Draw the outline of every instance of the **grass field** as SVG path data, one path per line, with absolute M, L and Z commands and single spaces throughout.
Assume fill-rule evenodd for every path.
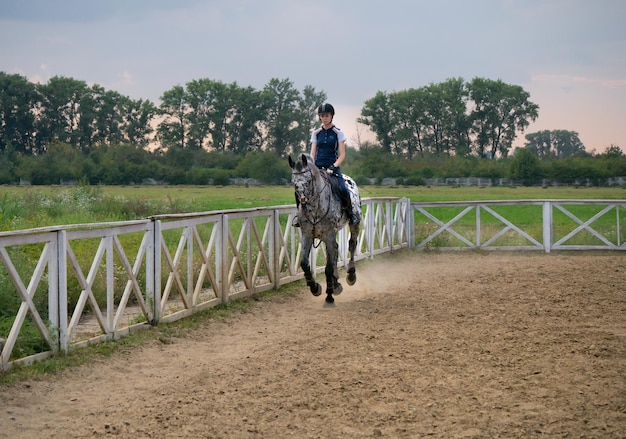
M 244 187 L 240 186 L 82 186 L 75 187 L 55 186 L 1 186 L 0 191 L 0 231 L 23 229 L 42 226 L 137 219 L 160 214 L 197 212 L 294 204 L 293 191 L 291 186 Z M 360 187 L 362 198 L 381 197 L 407 197 L 416 202 L 506 200 L 567 199 L 626 199 L 626 190 L 619 187 L 586 188 L 562 187 L 547 188 L 533 187 L 479 187 L 373 186 Z
M 104 195 L 112 197 L 121 197 L 165 205 L 172 203 L 181 202 L 207 210 L 213 210 L 289 204 L 294 204 L 292 186 L 270 186 L 252 187 L 230 186 L 217 187 L 213 186 L 97 186 Z M 361 197 L 408 197 L 413 201 L 464 201 L 489 200 L 550 199 L 626 199 L 626 188 L 616 187 L 594 187 L 590 188 L 560 187 L 543 188 L 539 187 L 461 187 L 439 186 L 435 187 L 419 186 L 361 186 Z M 72 187 L 56 186 L 1 186 L 0 191 L 0 199 L 7 195 L 13 197 L 24 197 L 36 192 L 52 196 L 64 191 L 73 191 Z

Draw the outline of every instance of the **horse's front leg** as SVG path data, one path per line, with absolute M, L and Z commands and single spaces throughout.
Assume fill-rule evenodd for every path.
M 329 303 L 333 303 L 334 301 L 333 294 L 338 295 L 342 292 L 343 288 L 338 279 L 337 263 L 338 257 L 338 244 L 334 237 L 326 242 L 327 257 L 325 271 L 327 286 L 326 295 L 327 293 L 326 302 Z
M 350 258 L 347 269 L 347 281 L 348 285 L 354 285 L 356 281 L 356 269 L 354 261 L 355 254 L 360 227 L 359 224 L 350 225 L 350 236 L 348 244 L 348 249 L 350 253 Z
M 305 278 L 307 285 L 310 289 L 311 293 L 315 296 L 321 295 L 322 291 L 321 285 L 315 281 L 315 277 L 311 270 L 310 265 L 310 254 L 313 242 L 313 239 L 303 236 L 302 241 L 302 254 L 301 261 L 300 265 L 304 273 Z

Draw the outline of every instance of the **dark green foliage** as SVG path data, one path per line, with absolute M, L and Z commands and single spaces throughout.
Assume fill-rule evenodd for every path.
M 12 358 L 21 358 L 50 350 L 50 348 L 28 316 L 24 323 L 12 352 Z M 4 336 L 8 335 L 15 318 L 14 314 L 8 317 L 0 316 L 0 336 L 4 335 Z
M 116 92 L 72 78 L 54 77 L 44 84 L 33 84 L 23 77 L 0 72 L 0 184 L 15 184 L 22 181 L 45 185 L 82 181 L 92 185 L 170 184 L 227 185 L 234 178 L 253 178 L 265 184 L 283 184 L 291 179 L 285 161 L 286 155 L 309 151 L 309 131 L 319 123 L 315 109 L 327 96 L 310 85 L 299 91 L 289 79 L 272 78 L 262 90 L 204 78 L 175 86 L 162 94 L 160 106 L 144 100 L 135 101 Z M 526 147 L 540 159 L 539 163 L 519 158 L 514 162 L 508 156 L 517 133 L 523 132 L 538 115 L 538 108 L 521 87 L 483 78 L 466 82 L 461 78 L 452 78 L 442 82 L 390 93 L 381 91 L 364 103 L 359 121 L 368 126 L 376 136 L 376 143 L 361 143 L 358 149 L 350 148 L 341 170 L 364 184 L 391 178 L 411 184 L 421 184 L 425 179 L 475 177 L 496 179 L 510 177 L 535 185 L 541 177 L 572 184 L 585 180 L 595 185 L 604 184 L 608 178 L 626 176 L 626 158 L 618 145 L 611 145 L 602 155 L 587 154 L 576 132 L 563 130 L 543 131 L 526 135 Z
M 235 170 L 235 174 L 240 177 L 247 178 L 252 178 L 267 184 L 278 183 L 285 181 L 290 181 L 291 177 L 291 173 L 286 160 L 277 159 L 275 154 L 268 152 L 253 152 L 247 154 L 239 163 Z
M 379 91 L 375 96 L 365 102 L 359 122 L 367 125 L 376 136 L 382 148 L 387 152 L 411 159 L 426 153 L 493 158 L 498 157 L 506 158 L 518 131 L 524 131 L 538 116 L 538 106 L 529 101 L 529 95 L 521 87 L 483 78 L 476 78 L 466 84 L 462 78 L 453 78 L 443 82 L 418 88 L 389 93 Z
M 525 135 L 526 141 L 525 147 L 538 157 L 543 158 L 561 158 L 584 155 L 585 149 L 576 132 L 564 130 L 545 130 Z
M 528 148 L 518 149 L 510 164 L 510 178 L 514 180 L 521 180 L 523 185 L 528 186 L 535 184 L 541 177 L 541 170 L 538 159 Z

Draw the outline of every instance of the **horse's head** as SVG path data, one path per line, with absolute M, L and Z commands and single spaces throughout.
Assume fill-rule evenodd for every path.
M 312 196 L 314 183 L 320 174 L 318 169 L 315 165 L 311 156 L 305 154 L 301 154 L 299 160 L 295 162 L 289 155 L 288 159 L 292 172 L 292 179 L 297 197 L 298 197 L 300 204 L 307 204 L 308 198 Z

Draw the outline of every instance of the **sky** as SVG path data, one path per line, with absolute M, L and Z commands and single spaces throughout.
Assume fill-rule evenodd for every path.
M 54 76 L 72 77 L 136 99 L 148 99 L 159 105 L 161 95 L 175 86 L 203 78 L 262 89 L 273 78 L 290 80 L 299 91 L 308 85 L 325 92 L 337 112 L 334 123 L 345 131 L 350 145 L 373 139 L 366 127 L 357 123 L 363 103 L 380 91 L 389 93 L 443 82 L 451 78 L 471 79 L 480 77 L 521 86 L 539 108 L 539 117 L 513 144 L 523 147 L 525 134 L 545 130 L 568 130 L 577 132 L 588 152 L 603 153 L 610 144 L 626 148 L 626 0 L 349 0 L 55 0 L 0 0 L 0 72 L 22 75 L 33 82 L 45 83 Z

